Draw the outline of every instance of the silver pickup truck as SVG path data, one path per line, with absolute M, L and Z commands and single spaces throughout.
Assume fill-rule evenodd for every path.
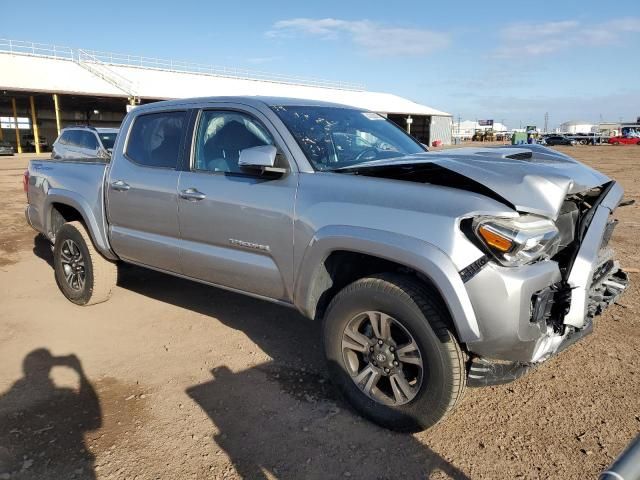
M 88 305 L 107 300 L 116 283 L 118 262 L 132 263 L 292 307 L 323 324 L 323 342 L 331 378 L 344 397 L 366 417 L 393 430 L 416 431 L 436 424 L 461 398 L 466 385 L 481 386 L 512 381 L 592 331 L 593 320 L 624 291 L 628 281 L 607 245 L 616 221 L 610 216 L 623 199 L 620 184 L 567 156 L 541 146 L 460 149 L 431 152 L 385 118 L 374 113 L 340 105 L 285 98 L 227 97 L 160 102 L 136 108 L 125 117 L 110 160 L 32 160 L 24 177 L 28 198 L 26 216 L 30 225 L 53 242 L 55 277 L 62 293 L 75 304 Z

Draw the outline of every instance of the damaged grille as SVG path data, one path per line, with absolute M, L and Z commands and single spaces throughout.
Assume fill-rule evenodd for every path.
M 588 293 L 588 303 L 587 312 L 589 317 L 593 317 L 600 314 L 609 306 L 614 303 L 617 299 L 624 291 L 628 285 L 628 277 L 626 273 L 620 269 L 619 264 L 613 258 L 613 250 L 605 247 L 617 222 L 609 222 L 607 229 L 603 238 L 603 246 L 600 251 L 599 260 L 596 267 L 593 272 L 591 283 Z
M 588 316 L 593 317 L 600 314 L 609 306 L 614 303 L 627 287 L 629 282 L 627 274 L 617 266 L 617 262 L 614 262 L 614 267 L 597 283 L 592 285 L 589 291 Z

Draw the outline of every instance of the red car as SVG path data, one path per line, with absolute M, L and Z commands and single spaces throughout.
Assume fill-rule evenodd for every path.
M 623 144 L 636 145 L 640 145 L 640 137 L 630 136 L 617 136 L 609 138 L 608 143 L 611 144 L 616 145 Z

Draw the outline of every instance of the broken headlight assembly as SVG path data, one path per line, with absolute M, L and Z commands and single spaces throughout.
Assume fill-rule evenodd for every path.
M 560 241 L 559 231 L 553 221 L 533 215 L 524 215 L 514 218 L 488 217 L 478 217 L 472 220 L 472 230 L 477 239 L 485 248 L 501 265 L 509 267 L 519 266 L 532 263 L 536 261 L 550 258 L 557 252 Z

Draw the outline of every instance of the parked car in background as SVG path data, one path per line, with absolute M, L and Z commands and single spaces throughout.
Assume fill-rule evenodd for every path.
M 566 137 L 561 135 L 553 135 L 545 138 L 544 140 L 546 145 L 550 146 L 561 145 L 567 145 L 571 146 L 577 144 L 577 141 Z
M 640 145 L 640 137 L 636 136 L 617 136 L 609 138 L 609 143 L 613 145 Z
M 36 149 L 34 137 L 32 134 L 25 134 L 22 138 L 22 148 L 24 152 L 36 152 Z M 45 137 L 39 135 L 39 144 L 40 152 L 45 152 L 49 150 L 49 144 Z
M 106 128 L 87 126 L 75 126 L 63 129 L 58 139 L 54 142 L 51 155 L 53 159 L 94 158 L 109 158 L 117 136 L 118 128 Z
M 466 148 L 429 152 L 405 131 L 378 114 L 343 105 L 288 98 L 224 97 L 151 103 L 127 113 L 110 159 L 32 160 L 24 177 L 27 222 L 52 242 L 55 279 L 63 295 L 78 306 L 105 302 L 116 284 L 119 263 L 131 263 L 295 308 L 310 319 L 322 322 L 322 344 L 333 383 L 361 414 L 388 428 L 413 432 L 435 425 L 462 397 L 466 385 L 485 386 L 512 381 L 591 333 L 597 317 L 623 293 L 629 281 L 607 245 L 617 221 L 611 217 L 623 196 L 622 187 L 614 180 L 562 153 L 536 145 L 494 148 Z
M 13 155 L 14 153 L 14 149 L 13 145 L 8 142 L 4 141 L 0 141 L 0 155 Z

